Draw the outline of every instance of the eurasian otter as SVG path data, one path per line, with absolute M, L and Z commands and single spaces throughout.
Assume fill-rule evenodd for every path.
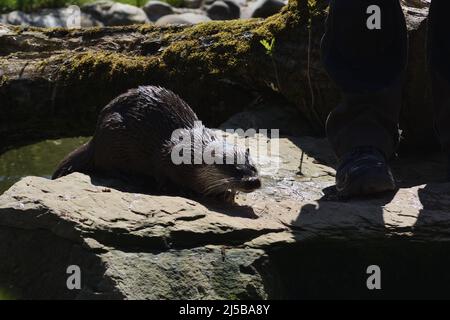
M 174 93 L 164 88 L 153 86 L 142 86 L 136 89 L 132 89 L 114 99 L 100 112 L 94 136 L 91 140 L 68 155 L 59 165 L 52 178 L 55 179 L 74 172 L 117 178 L 125 178 L 129 181 L 147 181 L 154 185 L 172 190 L 183 190 L 201 195 L 215 195 L 233 202 L 236 191 L 250 192 L 262 186 L 257 172 L 248 151 L 236 145 L 231 145 L 221 136 L 212 130 L 203 126 L 187 103 Z M 204 150 L 210 150 L 214 159 L 225 159 L 211 164 L 195 162 L 195 158 Z M 193 161 L 178 163 L 180 157 Z M 173 157 L 178 151 L 179 158 L 175 162 Z M 186 151 L 190 152 L 187 156 Z

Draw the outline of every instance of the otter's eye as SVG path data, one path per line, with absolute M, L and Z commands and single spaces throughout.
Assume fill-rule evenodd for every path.
M 243 177 L 255 175 L 254 174 L 252 170 L 249 166 L 245 165 L 236 165 L 235 167 L 236 173 L 239 177 Z

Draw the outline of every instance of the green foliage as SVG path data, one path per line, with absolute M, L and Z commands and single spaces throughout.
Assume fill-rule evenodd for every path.
M 5 290 L 1 288 L 0 289 L 0 301 L 3 300 L 12 300 L 15 298 L 12 295 Z
M 270 44 L 266 39 L 260 40 L 260 42 L 266 50 L 266 53 L 271 56 L 273 55 L 274 48 L 275 42 L 275 38 L 272 38 L 270 42 Z
M 328 11 L 328 2 L 324 0 L 308 0 L 307 4 L 310 15 L 310 16 L 315 17 L 321 16 L 324 11 Z
M 271 58 L 272 63 L 274 70 L 275 75 L 277 84 L 277 88 L 273 85 L 272 84 L 272 89 L 275 91 L 280 91 L 281 89 L 281 87 L 279 79 L 277 67 L 273 56 L 274 52 L 275 40 L 275 38 L 272 38 L 270 42 L 270 44 L 266 39 L 260 40 L 260 42 L 266 50 L 266 54 L 268 54 Z
M 166 2 L 172 6 L 177 7 L 182 7 L 184 3 L 184 0 L 164 0 L 162 1 Z

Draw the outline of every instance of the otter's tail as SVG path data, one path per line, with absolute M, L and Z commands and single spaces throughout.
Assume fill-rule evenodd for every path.
M 56 179 L 69 174 L 76 172 L 88 173 L 92 168 L 92 161 L 93 155 L 92 153 L 91 142 L 88 142 L 75 150 L 66 156 L 61 162 L 53 174 L 51 179 Z

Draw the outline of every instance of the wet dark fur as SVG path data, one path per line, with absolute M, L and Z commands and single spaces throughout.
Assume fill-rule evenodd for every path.
M 160 87 L 147 86 L 133 89 L 111 101 L 100 113 L 94 135 L 91 141 L 72 152 L 61 162 L 52 177 L 54 179 L 76 172 L 123 179 L 133 182 L 140 181 L 146 181 L 159 187 L 174 187 L 194 191 L 198 193 L 208 189 L 204 184 L 209 183 L 201 180 L 199 176 L 227 177 L 227 175 L 234 175 L 233 171 L 221 171 L 218 175 L 214 169 L 211 175 L 207 174 L 199 175 L 198 170 L 201 166 L 191 165 L 174 165 L 171 160 L 167 144 L 171 137 L 173 131 L 180 128 L 192 128 L 198 119 L 196 115 L 186 102 L 172 92 Z M 251 165 L 250 176 L 258 175 L 256 169 Z M 234 178 L 229 180 L 231 185 L 243 177 Z

